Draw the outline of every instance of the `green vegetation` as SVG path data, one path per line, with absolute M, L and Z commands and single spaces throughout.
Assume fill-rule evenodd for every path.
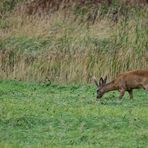
M 60 85 L 49 83 L 30 83 L 18 81 L 0 81 L 0 147 L 72 147 L 99 147 L 103 148 L 112 147 L 126 147 L 133 148 L 137 147 L 144 148 L 148 147 L 148 116 L 147 103 L 148 94 L 143 90 L 134 91 L 134 100 L 129 100 L 127 93 L 122 103 L 119 103 L 117 91 L 105 94 L 100 103 L 95 101 L 95 93 L 96 89 L 94 85 L 64 85 Z

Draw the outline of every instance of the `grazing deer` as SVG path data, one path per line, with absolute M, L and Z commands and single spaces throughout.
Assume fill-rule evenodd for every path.
M 97 99 L 101 98 L 103 95 L 104 94 L 107 92 L 115 90 L 118 90 L 120 93 L 119 99 L 123 99 L 122 98 L 124 95 L 126 90 L 128 92 L 131 99 L 133 98 L 133 89 L 137 89 L 142 88 L 146 90 L 148 90 L 148 70 L 134 70 L 136 71 L 131 71 L 122 73 L 117 76 L 114 80 L 108 83 L 106 83 L 107 79 L 107 75 L 104 80 L 102 77 L 100 78 L 99 83 L 97 81 L 95 77 L 93 78 L 95 83 L 97 87 Z

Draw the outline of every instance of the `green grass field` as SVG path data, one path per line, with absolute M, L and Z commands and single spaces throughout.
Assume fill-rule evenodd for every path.
M 136 148 L 144 148 L 148 147 L 148 93 L 143 90 L 134 90 L 134 100 L 130 100 L 126 94 L 122 103 L 119 103 L 118 98 L 118 92 L 112 92 L 104 95 L 100 103 L 95 101 L 95 86 L 90 84 L 85 85 L 71 84 L 66 85 L 62 84 L 42 84 L 13 81 L 0 81 L 0 147 L 61 147 L 99 147 L 103 148 L 109 147 Z

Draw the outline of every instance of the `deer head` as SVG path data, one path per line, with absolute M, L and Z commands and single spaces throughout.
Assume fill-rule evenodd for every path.
M 103 80 L 102 76 L 98 82 L 95 77 L 93 78 L 95 83 L 97 87 L 97 92 L 96 90 L 97 94 L 96 98 L 98 99 L 102 97 L 104 93 L 104 89 L 103 89 L 106 84 L 107 79 L 107 75 Z

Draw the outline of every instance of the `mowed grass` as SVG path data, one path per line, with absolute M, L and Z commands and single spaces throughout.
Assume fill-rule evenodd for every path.
M 122 103 L 119 103 L 118 98 L 118 93 L 116 92 L 106 93 L 100 102 L 96 102 L 95 95 L 96 87 L 92 84 L 81 85 L 75 84 L 62 84 L 38 83 L 14 81 L 0 81 L 0 147 L 72 147 L 99 147 L 104 148 L 108 147 L 135 148 L 137 147 L 144 148 L 148 147 L 148 92 L 141 90 L 134 90 L 134 100 L 130 100 L 126 94 Z

